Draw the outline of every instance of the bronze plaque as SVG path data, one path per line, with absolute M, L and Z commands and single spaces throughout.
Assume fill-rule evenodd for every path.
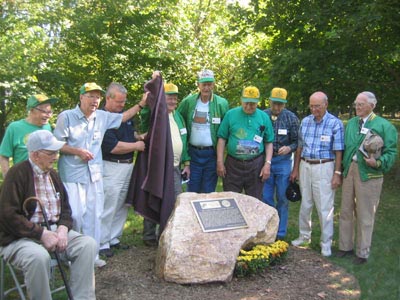
M 222 199 L 218 199 L 196 200 L 190 201 L 193 207 L 199 222 L 202 228 L 203 232 L 207 232 L 229 230 L 235 229 L 244 228 L 248 227 L 247 223 L 236 201 L 236 199 L 232 198 L 224 198 Z

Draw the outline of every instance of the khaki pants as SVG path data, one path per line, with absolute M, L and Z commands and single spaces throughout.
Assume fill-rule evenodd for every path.
M 50 262 L 51 258 L 49 252 L 41 245 L 31 239 L 21 238 L 4 247 L 0 247 L 0 254 L 15 267 L 23 271 L 29 299 L 34 300 L 52 300 L 49 284 Z M 96 299 L 95 292 L 94 269 L 94 262 L 96 254 L 96 242 L 90 237 L 82 235 L 74 231 L 69 231 L 68 236 L 68 245 L 66 251 L 60 254 L 61 257 L 71 262 L 70 271 L 70 285 L 73 296 L 75 300 L 91 300 Z
M 335 191 L 331 186 L 331 182 L 334 171 L 334 162 L 329 162 L 321 164 L 310 164 L 302 160 L 300 163 L 300 186 L 302 197 L 301 205 L 299 215 L 299 227 L 300 235 L 310 239 L 312 230 L 312 213 L 313 205 L 315 204 L 319 219 L 321 231 L 320 243 L 322 248 L 326 249 L 330 249 L 332 244 L 333 232 L 334 203 Z
M 383 182 L 383 178 L 371 179 L 365 182 L 360 181 L 359 171 L 357 163 L 352 162 L 348 172 L 347 177 L 343 180 L 340 218 L 339 227 L 339 250 L 349 251 L 354 249 L 354 226 L 356 223 L 357 229 L 357 243 L 356 256 L 363 258 L 368 258 L 370 251 L 375 215 L 379 202 Z

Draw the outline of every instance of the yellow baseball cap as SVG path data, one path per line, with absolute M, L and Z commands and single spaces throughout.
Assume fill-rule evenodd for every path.
M 258 103 L 260 99 L 260 93 L 257 87 L 251 86 L 247 87 L 245 87 L 242 92 L 242 96 L 241 98 L 242 102 L 246 103 L 250 102 L 254 103 Z
M 277 87 L 272 89 L 271 94 L 269 98 L 271 100 L 275 102 L 287 103 L 287 99 L 286 101 L 287 95 L 287 90 L 283 88 L 279 88 Z
M 165 94 L 179 94 L 178 89 L 178 88 L 175 84 L 171 83 L 167 83 L 165 84 L 164 85 L 164 90 Z

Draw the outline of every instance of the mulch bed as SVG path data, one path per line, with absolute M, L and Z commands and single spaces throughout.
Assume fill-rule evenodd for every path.
M 234 278 L 230 283 L 218 283 L 183 285 L 166 282 L 155 276 L 154 271 L 156 250 L 142 246 L 121 251 L 109 259 L 105 267 L 96 271 L 96 294 L 98 300 L 114 299 L 175 300 L 179 299 L 194 300 L 214 299 L 221 300 L 258 300 L 281 299 L 289 300 L 336 299 L 360 299 L 360 289 L 356 279 L 342 268 L 334 265 L 315 251 L 290 247 L 288 254 L 284 262 L 279 265 L 271 267 L 261 274 L 243 278 Z

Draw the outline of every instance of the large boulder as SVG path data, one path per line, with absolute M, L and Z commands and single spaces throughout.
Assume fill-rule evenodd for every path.
M 160 238 L 156 261 L 156 274 L 167 281 L 183 284 L 215 282 L 226 282 L 232 279 L 235 263 L 240 250 L 252 244 L 267 243 L 274 243 L 278 228 L 279 218 L 276 210 L 253 197 L 233 192 L 220 192 L 207 194 L 187 193 L 180 194 L 176 202 L 174 211 L 169 220 Z M 220 199 L 223 198 L 235 198 L 238 205 L 249 227 L 244 228 L 210 232 L 203 232 L 191 203 L 192 200 Z

